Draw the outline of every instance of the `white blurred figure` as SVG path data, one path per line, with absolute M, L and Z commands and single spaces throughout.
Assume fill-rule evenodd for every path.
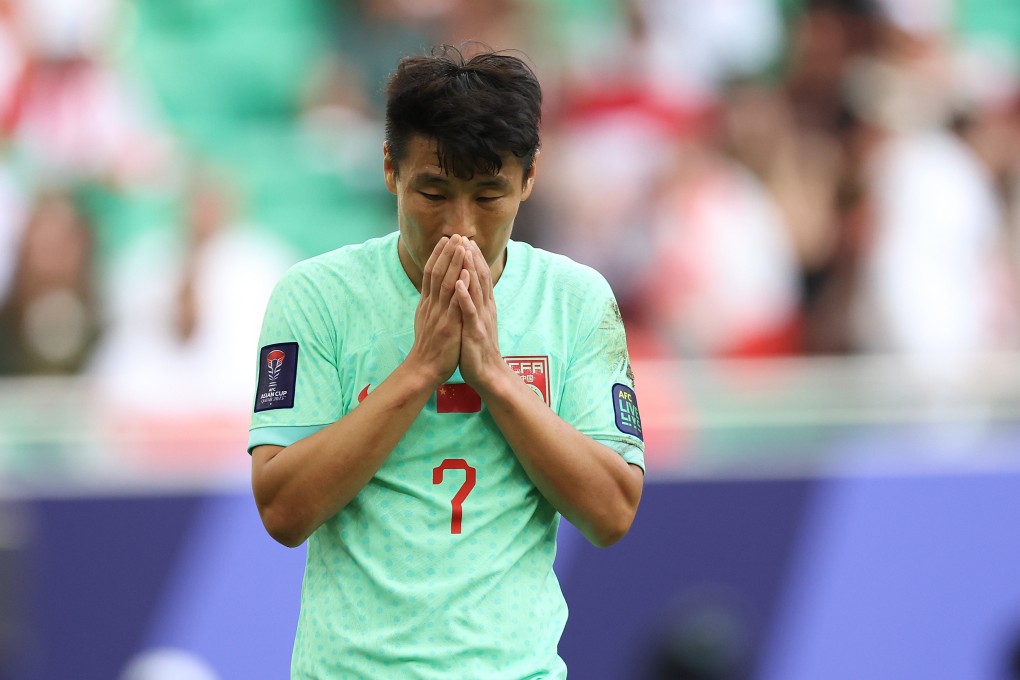
M 189 195 L 183 226 L 147 233 L 112 262 L 105 286 L 107 328 L 89 370 L 97 387 L 113 448 L 120 448 L 112 458 L 139 462 L 142 469 L 163 469 L 188 475 L 224 471 L 227 475 L 242 468 L 235 454 L 244 445 L 243 435 L 255 390 L 255 359 L 250 350 L 259 334 L 264 307 L 277 280 L 297 258 L 288 245 L 254 227 L 238 222 L 232 197 L 217 181 L 197 180 Z M 129 474 L 129 467 L 122 464 L 109 472 Z
M 195 181 L 186 205 L 182 231 L 154 231 L 141 238 L 113 262 L 106 288 L 109 311 L 107 338 L 97 355 L 91 371 L 110 387 L 110 397 L 138 408 L 166 414 L 246 409 L 254 393 L 253 358 L 246 349 L 259 334 L 262 312 L 275 282 L 297 258 L 287 245 L 251 226 L 238 223 L 232 196 L 216 180 L 200 179 Z
M 870 175 L 874 198 L 875 235 L 864 265 L 857 332 L 863 349 L 867 351 L 905 353 L 918 370 L 931 377 L 959 372 L 976 354 L 996 348 L 995 319 L 996 291 L 993 283 L 1003 214 L 991 186 L 989 174 L 966 144 L 948 133 L 934 130 L 893 138 L 875 155 Z
M 783 344 L 798 316 L 799 296 L 796 255 L 790 232 L 775 201 L 760 180 L 742 166 L 719 155 L 702 140 L 680 154 L 681 170 L 659 203 L 652 260 L 643 270 L 647 277 L 646 291 L 651 317 L 656 319 L 682 354 L 698 357 L 741 356 L 781 353 L 794 349 Z
M 52 178 L 95 179 L 128 186 L 164 173 L 173 153 L 172 142 L 156 121 L 157 115 L 146 106 L 145 98 L 117 68 L 111 51 L 118 43 L 119 24 L 127 5 L 117 0 L 13 0 L 13 26 L 27 53 L 16 105 L 9 117 L 11 144 L 31 174 Z
M 731 79 L 759 74 L 777 59 L 782 48 L 783 28 L 779 3 L 753 0 L 632 0 L 644 29 L 643 52 L 648 85 L 666 98 L 680 96 L 695 101 L 715 100 L 722 85 Z
M 950 56 L 937 38 L 927 34 L 892 33 L 889 51 L 859 72 L 851 95 L 860 115 L 879 131 L 878 141 L 867 167 L 867 182 L 872 199 L 873 233 L 861 266 L 854 323 L 858 345 L 863 351 L 902 354 L 913 374 L 936 395 L 950 395 L 962 388 L 983 354 L 1007 347 L 1002 309 L 1007 308 L 1003 278 L 1006 264 L 1002 247 L 1005 217 L 992 168 L 966 134 L 951 128 L 959 94 Z
M 954 57 L 954 78 L 958 109 L 966 118 L 961 134 L 991 173 L 992 180 L 1004 202 L 1006 229 L 1001 239 L 1005 260 L 1001 274 L 1001 307 L 1000 311 L 1002 334 L 1009 348 L 1020 349 L 1020 57 L 1012 46 L 991 38 L 971 38 L 957 46 Z
M 219 676 L 208 663 L 196 655 L 181 649 L 167 648 L 158 648 L 144 651 L 131 659 L 122 672 L 118 680 L 219 680 Z

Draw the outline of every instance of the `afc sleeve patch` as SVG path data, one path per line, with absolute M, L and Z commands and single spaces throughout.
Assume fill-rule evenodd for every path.
M 258 412 L 276 409 L 293 408 L 299 343 L 291 342 L 264 346 L 260 352 L 259 375 L 254 411 Z
M 615 419 L 618 430 L 626 434 L 635 436 L 643 441 L 641 422 L 634 390 L 625 385 L 617 383 L 613 385 L 612 396 L 615 413 Z

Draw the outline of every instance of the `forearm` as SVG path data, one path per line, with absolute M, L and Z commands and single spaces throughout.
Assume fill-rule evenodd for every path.
M 548 501 L 594 544 L 602 547 L 610 545 L 626 534 L 635 516 L 643 484 L 643 472 L 622 459 L 615 451 L 579 432 L 548 408 L 514 372 L 503 364 L 483 387 L 476 387 L 491 414 L 531 480 Z
M 278 541 L 289 546 L 299 545 L 325 521 L 339 512 L 364 488 L 409 428 L 435 390 L 435 381 L 406 361 L 377 387 L 352 411 L 338 421 L 287 447 L 258 447 L 253 453 L 253 491 L 260 514 L 268 532 Z

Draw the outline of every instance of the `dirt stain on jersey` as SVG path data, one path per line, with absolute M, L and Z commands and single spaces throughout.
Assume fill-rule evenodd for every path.
M 622 316 L 618 304 L 615 300 L 611 300 L 600 324 L 600 330 L 607 339 L 606 354 L 610 367 L 613 372 L 623 369 L 632 386 L 634 382 L 634 376 L 630 362 Z

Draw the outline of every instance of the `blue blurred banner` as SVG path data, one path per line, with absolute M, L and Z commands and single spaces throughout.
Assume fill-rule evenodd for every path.
M 568 524 L 562 530 L 557 568 L 571 611 L 561 650 L 574 677 L 613 680 L 697 677 L 772 680 L 901 680 L 905 678 L 1006 680 L 1012 648 L 1020 642 L 1020 537 L 1011 518 L 1020 517 L 1020 472 L 863 474 L 777 479 L 691 479 L 650 483 L 631 535 L 610 550 L 594 549 Z M 224 680 L 287 677 L 305 551 L 282 548 L 265 534 L 249 494 L 240 491 L 197 495 L 41 498 L 24 502 L 18 510 L 31 532 L 18 561 L 25 579 L 18 587 L 19 641 L 4 677 L 26 680 L 119 678 L 132 661 L 163 649 L 185 654 L 210 674 L 181 677 Z

